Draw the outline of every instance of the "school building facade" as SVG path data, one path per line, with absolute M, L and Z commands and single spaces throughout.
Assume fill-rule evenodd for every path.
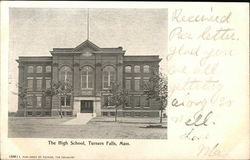
M 119 116 L 146 117 L 159 117 L 159 104 L 154 99 L 147 99 L 144 93 L 144 86 L 148 83 L 149 79 L 153 72 L 159 72 L 159 62 L 162 60 L 157 56 L 153 55 L 147 56 L 133 55 L 135 56 L 126 56 L 122 47 L 112 48 L 101 48 L 90 41 L 87 40 L 74 48 L 53 48 L 52 52 L 50 50 L 51 56 L 36 56 L 28 57 L 20 56 L 17 61 L 19 64 L 19 84 L 22 84 L 26 86 L 28 90 L 26 105 L 23 106 L 19 97 L 17 116 L 56 116 L 60 115 L 61 111 L 64 116 L 75 116 L 79 114 L 90 113 L 94 114 L 96 116 L 115 116 L 115 108 L 109 104 L 108 98 L 110 94 L 108 90 L 113 81 L 118 83 L 129 92 L 129 99 L 127 103 L 119 106 L 118 111 Z M 52 96 L 44 95 L 43 92 L 46 88 L 50 88 L 52 80 L 55 82 L 67 80 L 71 82 L 73 87 L 73 93 L 65 98 L 60 99 L 56 96 Z

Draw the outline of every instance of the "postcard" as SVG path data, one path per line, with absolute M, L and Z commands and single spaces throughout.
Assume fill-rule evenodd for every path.
M 150 2 L 71 2 L 67 1 L 35 2 L 15 1 L 17 2 L 1 2 L 1 159 L 8 160 L 45 160 L 60 159 L 64 160 L 103 159 L 249 159 L 249 36 L 249 5 L 245 3 L 216 3 L 208 2 L 204 3 Z

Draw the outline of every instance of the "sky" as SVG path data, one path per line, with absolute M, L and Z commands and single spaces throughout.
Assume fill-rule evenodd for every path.
M 9 56 L 8 60 L 9 82 L 9 111 L 13 112 L 17 110 L 17 96 L 14 94 L 17 93 L 18 67 L 16 60 L 20 56 L 51 56 L 50 51 L 54 48 L 73 48 L 75 47 L 87 39 L 87 9 L 79 8 L 68 9 L 42 8 L 11 8 L 9 14 Z M 89 8 L 89 40 L 101 48 L 110 48 L 122 46 L 126 51 L 125 55 L 158 55 L 163 58 L 160 67 L 164 69 L 165 63 L 164 58 L 167 54 L 167 38 L 168 26 L 167 21 L 168 15 L 167 9 L 113 9 Z

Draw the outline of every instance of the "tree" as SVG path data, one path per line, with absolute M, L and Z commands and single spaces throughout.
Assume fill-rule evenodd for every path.
M 26 118 L 27 114 L 26 112 L 27 110 L 27 92 L 28 88 L 23 84 L 20 84 L 19 82 L 18 86 L 19 90 L 18 91 L 18 97 L 19 97 L 21 101 L 21 105 L 24 106 L 24 115 Z
M 54 96 L 56 96 L 59 100 L 60 115 L 62 119 L 62 111 L 61 98 L 64 98 L 64 103 L 65 101 L 64 105 L 66 105 L 66 99 L 68 95 L 72 95 L 73 91 L 73 88 L 71 82 L 67 81 L 62 82 L 60 81 L 57 82 L 53 81 L 52 80 L 51 87 L 46 89 L 44 92 L 45 95 Z
M 24 83 L 18 83 L 17 85 L 18 89 L 18 93 L 14 92 L 12 92 L 13 94 L 18 96 L 20 100 L 20 105 L 24 107 L 24 115 L 26 118 L 27 114 L 27 101 L 28 89 L 25 85 Z
M 115 122 L 117 121 L 117 117 L 118 107 L 126 103 L 127 103 L 128 99 L 128 91 L 126 91 L 120 87 L 120 84 L 115 82 L 113 84 L 112 82 L 110 89 L 109 88 L 109 93 L 111 94 L 108 99 L 108 103 L 115 106 Z
M 153 74 L 150 78 L 148 83 L 145 86 L 144 94 L 146 94 L 148 100 L 149 99 L 153 99 L 160 103 L 160 108 L 159 106 L 160 113 L 160 123 L 162 123 L 163 114 L 163 110 L 167 107 L 168 99 L 168 83 L 167 76 L 166 76 L 161 73 L 153 73 Z

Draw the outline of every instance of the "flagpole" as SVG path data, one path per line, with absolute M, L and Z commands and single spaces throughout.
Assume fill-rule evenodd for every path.
M 87 40 L 89 40 L 89 7 L 87 10 Z

